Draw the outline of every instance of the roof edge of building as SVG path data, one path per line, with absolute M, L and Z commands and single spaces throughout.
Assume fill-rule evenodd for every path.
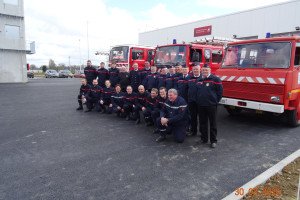
M 259 7 L 246 10 L 234 12 L 232 13 L 221 15 L 209 18 L 207 18 L 199 20 L 189 22 L 176 25 L 165 27 L 153 30 L 142 32 L 138 33 L 141 34 L 142 34 L 154 32 L 160 30 L 162 30 L 166 29 L 190 24 L 203 21 L 215 19 L 228 16 L 239 14 L 262 9 L 267 8 L 268 8 L 281 5 L 292 3 L 299 2 L 300 0 L 289 0 L 289 1 L 273 4 Z

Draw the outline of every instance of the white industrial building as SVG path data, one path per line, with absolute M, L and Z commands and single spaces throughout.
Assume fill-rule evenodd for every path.
M 34 53 L 35 49 L 33 43 L 26 45 L 25 35 L 24 14 L 24 9 L 23 0 L 0 0 L 0 83 L 21 82 L 27 82 L 27 68 L 26 53 Z
M 295 0 L 286 2 L 244 11 L 193 22 L 146 32 L 140 33 L 139 36 L 139 45 L 148 45 L 152 46 L 170 44 L 175 38 L 178 43 L 185 42 L 190 42 L 204 38 L 225 38 L 248 39 L 265 38 L 267 33 L 270 33 L 271 37 L 290 35 L 300 35 L 300 0 Z

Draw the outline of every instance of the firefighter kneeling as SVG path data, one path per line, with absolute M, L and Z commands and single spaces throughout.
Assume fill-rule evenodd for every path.
M 160 112 L 160 116 L 157 120 L 157 123 L 159 126 L 160 133 L 160 137 L 156 139 L 156 142 L 160 142 L 165 140 L 167 134 L 173 134 L 175 138 L 175 139 L 178 143 L 182 143 L 184 140 L 186 136 L 186 129 L 188 116 L 187 109 L 187 103 L 182 97 L 178 96 L 178 93 L 176 89 L 170 89 L 168 92 L 168 99 L 165 103 L 163 108 Z

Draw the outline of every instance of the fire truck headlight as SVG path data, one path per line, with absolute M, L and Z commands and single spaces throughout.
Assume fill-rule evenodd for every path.
M 278 103 L 280 102 L 280 97 L 276 96 L 273 96 L 270 98 L 271 102 Z

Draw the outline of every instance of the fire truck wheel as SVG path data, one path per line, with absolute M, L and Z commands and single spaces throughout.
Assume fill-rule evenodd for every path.
M 300 125 L 300 119 L 299 121 L 297 110 L 290 110 L 292 111 L 287 111 L 287 119 L 288 125 L 292 127 L 296 127 Z
M 226 109 L 229 114 L 233 116 L 240 114 L 242 110 L 241 108 L 235 107 L 225 106 Z

